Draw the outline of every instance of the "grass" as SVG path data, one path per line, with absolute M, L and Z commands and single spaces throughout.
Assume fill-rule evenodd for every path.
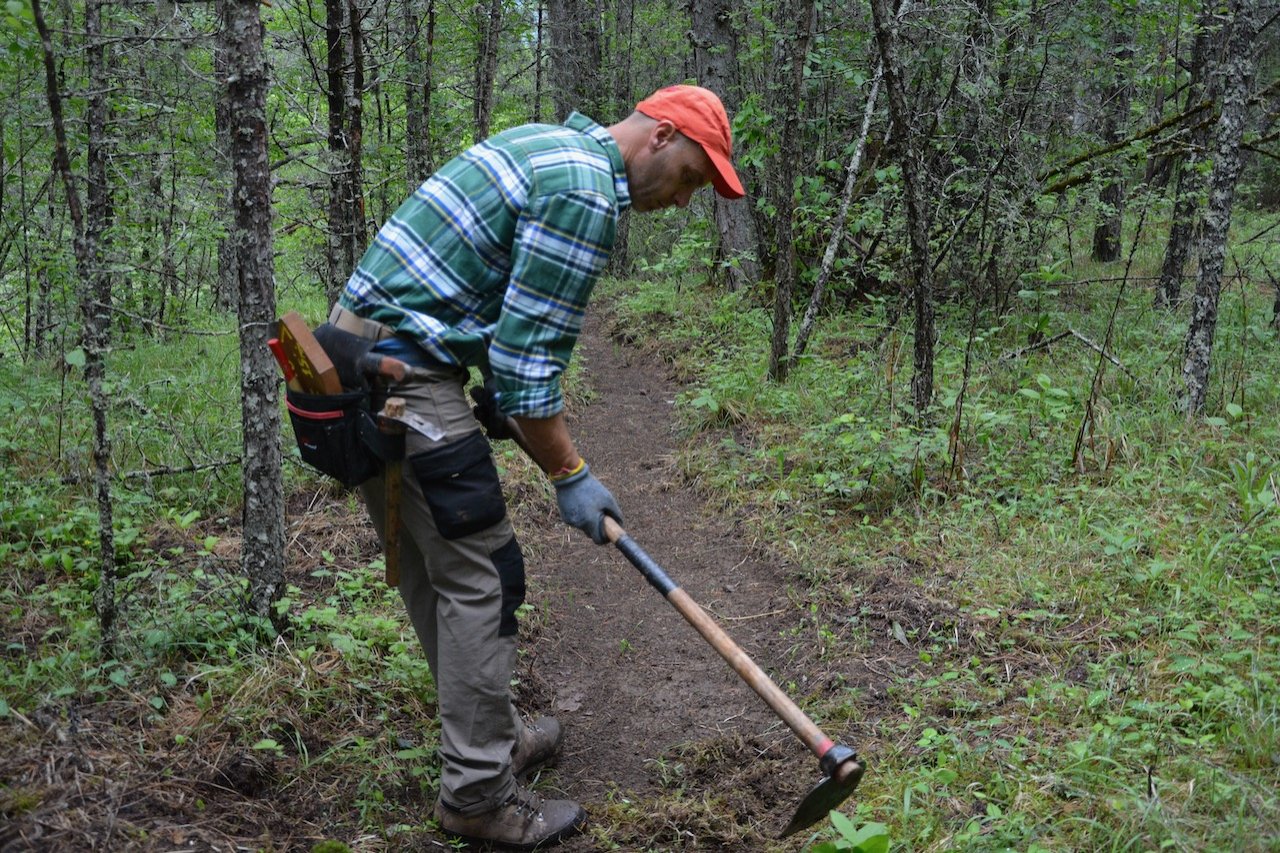
M 967 354 L 969 313 L 962 305 L 940 307 L 934 426 L 916 430 L 911 421 L 909 329 L 885 330 L 878 305 L 823 318 L 808 353 L 785 385 L 763 381 L 770 319 L 753 295 L 680 287 L 678 262 L 650 271 L 675 278 L 608 283 L 620 330 L 659 351 L 688 383 L 677 408 L 685 430 L 681 467 L 692 485 L 793 566 L 794 656 L 805 656 L 811 686 L 785 685 L 829 732 L 859 747 L 871 767 L 847 813 L 857 825 L 884 824 L 895 851 L 1280 850 L 1280 394 L 1270 295 L 1233 278 L 1223 299 L 1207 416 L 1189 425 L 1176 410 L 1185 313 L 1150 308 L 1150 293 L 1130 284 L 1122 301 L 1080 459 L 1072 458 L 1099 354 L 1072 336 L 1022 356 L 1030 335 L 1072 330 L 1102 342 L 1117 282 L 1067 283 L 1058 275 L 1031 276 L 1005 315 L 981 314 Z M 373 846 L 421 842 L 437 774 L 433 684 L 381 570 L 375 541 L 353 496 L 334 489 L 292 461 L 285 466 L 289 499 L 312 509 L 316 524 L 290 527 L 290 558 L 308 581 L 290 589 L 291 633 L 279 638 L 239 614 L 243 592 L 235 552 L 239 436 L 235 338 L 227 321 L 209 321 L 213 334 L 142 342 L 111 354 L 117 538 L 123 630 L 116 658 L 102 661 L 92 623 L 97 517 L 88 486 L 86 400 L 60 365 L 0 362 L 0 812 L 9 821 L 41 813 L 50 839 L 128 845 L 131 813 L 171 814 L 174 823 L 288 848 L 292 833 L 332 832 Z M 695 745 L 662 758 L 654 773 L 669 790 L 653 800 L 630 800 L 619 791 L 599 811 L 592 832 L 601 849 L 733 847 L 759 842 L 742 835 L 749 804 L 700 777 L 730 755 L 759 755 L 753 744 Z M 284 789 L 313 809 L 285 824 L 266 811 L 219 809 L 224 794 Z M 29 761 L 49 731 L 80 731 L 92 749 L 38 768 Z M 56 815 L 103 807 L 105 840 Z M 803 843 L 834 843 L 858 832 L 846 822 L 816 829 Z M 519 482 L 534 482 L 528 462 L 505 449 L 498 463 Z M 1073 280 L 1111 278 L 1115 270 L 1071 266 Z M 1144 250 L 1135 277 L 1159 262 Z M 965 387 L 957 433 L 948 431 Z
M 1131 285 L 1120 304 L 1110 352 L 1125 370 L 1106 363 L 1082 462 L 1072 456 L 1099 355 L 1071 339 L 1017 358 L 1032 329 L 1072 330 L 1101 343 L 1118 284 L 1055 285 L 1053 294 L 1031 294 L 1008 316 L 980 316 L 959 431 L 959 465 L 952 467 L 947 431 L 963 379 L 965 310 L 941 307 L 935 427 L 916 431 L 909 419 L 910 339 L 881 333 L 877 311 L 825 317 L 810 352 L 787 385 L 761 382 L 769 310 L 744 296 L 685 290 L 669 282 L 622 285 L 619 325 L 673 357 L 692 384 L 681 401 L 688 444 L 681 464 L 709 499 L 799 563 L 793 596 L 826 666 L 856 682 L 867 680 L 858 662 L 875 663 L 889 698 L 851 716 L 847 732 L 872 762 L 850 814 L 887 824 L 896 850 L 1280 850 L 1280 741 L 1276 741 L 1280 662 L 1280 491 L 1277 487 L 1278 394 L 1276 332 L 1268 326 L 1273 295 L 1235 281 L 1223 295 L 1207 417 L 1189 425 L 1176 410 L 1185 310 L 1171 316 L 1151 309 L 1149 292 Z M 858 697 L 830 696 L 815 702 L 813 714 L 837 720 Z M 1132 274 L 1146 275 L 1159 253 L 1144 252 Z M 1076 261 L 1081 280 L 1114 274 Z

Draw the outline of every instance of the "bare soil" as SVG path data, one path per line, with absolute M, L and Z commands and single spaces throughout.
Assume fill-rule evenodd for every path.
M 554 714 L 566 728 L 562 759 L 534 782 L 544 796 L 575 798 L 587 808 L 592 829 L 562 846 L 563 850 L 801 850 L 802 840 L 778 847 L 772 840 L 819 777 L 817 761 L 731 669 L 617 551 L 564 526 L 546 497 L 517 489 L 510 502 L 528 564 L 532 616 L 527 622 L 516 696 L 527 714 Z M 177 704 L 158 732 L 141 697 L 137 704 L 69 701 L 28 719 L 5 721 L 0 772 L 0 850 L 308 850 L 321 838 L 340 838 L 358 850 L 447 848 L 444 840 L 425 831 L 394 834 L 391 841 L 355 834 L 351 802 L 355 793 L 340 780 L 307 779 L 296 757 L 268 758 L 236 749 L 226 734 L 172 753 L 175 732 L 194 730 L 200 711 Z M 872 656 L 835 665 L 814 651 L 794 573 L 780 550 L 752 539 L 735 520 L 711 510 L 678 468 L 673 404 L 680 387 L 659 355 L 634 346 L 601 306 L 591 317 L 577 355 L 588 391 L 570 413 L 570 425 L 583 455 L 620 502 L 629 534 L 798 702 L 833 689 L 858 688 L 864 720 L 884 712 L 886 676 L 909 667 L 888 627 L 950 619 L 943 605 L 934 613 L 907 571 L 868 578 L 869 617 L 885 622 Z M 316 505 L 315 496 L 294 496 L 290 511 L 290 581 L 306 589 L 320 549 L 335 553 L 339 564 L 368 565 L 378 547 L 362 511 L 340 498 Z M 431 803 L 407 785 L 399 798 L 407 812 L 429 817 Z M 843 722 L 827 735 L 858 747 L 858 733 Z M 374 736 L 390 727 L 371 709 L 366 731 Z M 18 640 L 30 647 L 47 626 L 34 626 Z M 397 711 L 381 709 L 394 729 Z M 327 745 L 318 740 L 308 746 L 316 754 Z

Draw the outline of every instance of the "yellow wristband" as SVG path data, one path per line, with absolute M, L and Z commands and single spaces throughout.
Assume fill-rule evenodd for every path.
M 576 466 L 572 468 L 565 467 L 554 473 L 549 475 L 550 481 L 557 482 L 569 478 L 581 472 L 586 466 L 585 460 L 581 456 Z

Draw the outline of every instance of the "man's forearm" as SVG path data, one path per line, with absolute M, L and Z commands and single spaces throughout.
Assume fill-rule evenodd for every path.
M 549 475 L 572 471 L 576 468 L 581 460 L 567 428 L 563 414 L 558 414 L 548 418 L 537 418 L 513 417 L 524 436 L 526 447 L 533 457 L 535 462 Z

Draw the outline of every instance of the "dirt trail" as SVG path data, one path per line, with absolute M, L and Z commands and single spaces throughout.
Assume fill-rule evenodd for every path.
M 544 622 L 527 654 L 525 698 L 530 711 L 554 713 L 566 727 L 565 752 L 555 773 L 543 783 L 544 794 L 573 796 L 592 812 L 619 798 L 635 802 L 666 796 L 677 783 L 690 796 L 709 794 L 735 801 L 747 814 L 725 820 L 748 820 L 741 832 L 773 835 L 818 776 L 816 762 L 745 683 L 612 546 L 596 546 L 578 532 L 545 520 L 519 526 L 529 561 L 531 598 Z M 682 478 L 674 462 L 673 401 L 679 389 L 660 360 L 615 342 L 611 319 L 593 313 L 575 357 L 583 361 L 590 402 L 569 420 L 582 455 L 620 502 L 627 531 L 776 680 L 795 676 L 784 668 L 788 642 L 780 634 L 794 615 L 786 603 L 786 569 L 735 536 L 731 520 L 713 515 Z M 684 757 L 686 774 L 705 753 L 704 774 L 673 779 L 661 763 Z M 714 837 L 692 838 L 688 844 L 704 849 L 717 846 Z M 597 849 L 588 838 L 569 843 L 569 850 Z

